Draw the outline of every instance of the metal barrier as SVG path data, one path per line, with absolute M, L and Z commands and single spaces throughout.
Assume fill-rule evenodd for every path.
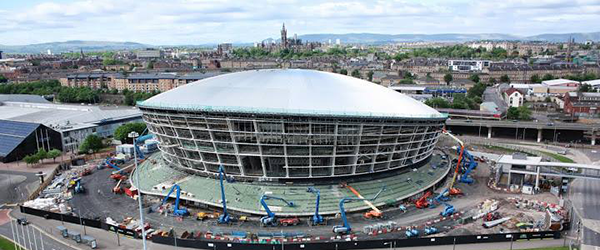
M 117 231 L 122 234 L 134 237 L 139 237 L 138 233 L 133 230 L 119 227 L 114 225 L 108 224 L 103 221 L 80 217 L 70 215 L 51 212 L 22 206 L 20 206 L 20 211 L 23 213 L 41 217 L 75 224 L 79 224 L 84 225 L 90 227 L 103 229 L 109 231 Z
M 306 249 L 317 250 L 348 249 L 368 249 L 377 248 L 408 247 L 443 245 L 484 243 L 501 242 L 506 242 L 522 240 L 541 239 L 559 239 L 561 236 L 561 232 L 550 231 L 540 232 L 514 233 L 500 234 L 465 235 L 457 236 L 422 238 L 400 239 L 368 240 L 362 241 L 339 241 L 317 242 L 295 242 L 289 243 L 278 241 L 272 241 L 269 243 L 245 243 L 221 241 L 212 241 L 201 239 L 175 239 L 171 237 L 153 236 L 151 240 L 155 243 L 183 247 L 202 249 L 211 249 L 216 250 L 220 249 L 241 250 L 302 250 Z

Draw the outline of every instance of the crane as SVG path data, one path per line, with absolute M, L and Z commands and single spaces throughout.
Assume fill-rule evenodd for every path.
M 316 199 L 315 212 L 312 218 L 312 221 L 311 221 L 313 225 L 317 225 L 323 223 L 323 217 L 319 214 L 320 198 L 320 190 L 317 189 L 312 187 L 310 187 L 307 189 L 307 193 L 308 192 L 316 194 Z
M 428 198 L 432 195 L 431 191 L 428 191 L 420 198 L 415 202 L 415 206 L 419 209 L 425 208 L 429 206 Z
M 144 143 L 145 141 L 154 137 L 154 135 L 150 134 L 142 135 L 148 131 L 148 130 L 146 127 L 143 132 L 140 134 L 141 135 L 134 140 L 136 141 L 133 141 L 134 149 L 139 159 L 142 160 L 146 157 L 145 156 L 138 146 L 138 144 Z
M 461 163 L 465 149 L 464 143 L 459 139 L 455 136 L 450 133 L 445 129 L 443 129 L 443 134 L 447 135 L 448 136 L 454 140 L 458 142 L 460 151 L 458 156 L 457 165 L 451 181 L 449 184 L 447 189 L 449 190 L 449 195 L 458 195 L 463 193 L 460 189 L 454 187 L 454 185 L 458 175 L 458 173 Z
M 475 161 L 473 156 L 469 152 L 467 149 L 464 149 L 463 157 L 466 159 L 462 163 L 463 168 L 465 169 L 464 172 L 459 180 L 459 182 L 470 184 L 474 182 L 474 180 L 473 179 L 469 177 L 470 172 L 476 168 L 478 164 L 477 161 Z M 457 153 L 458 151 L 460 149 L 457 149 Z
M 166 196 L 163 200 L 161 204 L 161 206 L 165 204 L 169 198 L 173 191 L 176 191 L 176 197 L 175 204 L 173 210 L 173 214 L 176 216 L 185 216 L 189 214 L 189 211 L 185 208 L 179 208 L 180 197 L 181 189 L 179 185 L 175 183 Z
M 107 166 L 109 166 L 119 172 L 119 173 L 123 171 L 122 169 L 117 166 L 117 165 L 112 163 L 111 161 L 112 159 L 107 157 L 105 162 Z
M 352 231 L 352 229 L 347 219 L 346 214 L 344 207 L 344 203 L 352 201 L 365 201 L 363 200 L 374 201 L 386 188 L 385 186 L 381 188 L 381 189 L 375 196 L 369 199 L 365 198 L 354 198 L 346 197 L 341 199 L 339 203 L 339 207 L 341 216 L 343 223 L 343 225 L 337 225 L 332 228 L 333 232 L 336 233 L 340 234 L 344 234 L 348 233 Z
M 219 170 L 220 187 L 221 191 L 221 195 L 223 210 L 223 214 L 219 216 L 218 221 L 218 223 L 222 224 L 226 224 L 230 222 L 230 217 L 227 211 L 225 191 L 224 190 L 224 185 L 223 181 L 225 177 L 226 179 L 226 174 L 222 165 L 220 165 Z
M 368 219 L 375 218 L 379 218 L 383 215 L 381 211 L 368 200 L 366 198 L 362 201 L 372 209 L 364 214 L 364 217 Z M 340 186 L 348 188 L 349 190 L 359 198 L 364 198 L 357 190 L 352 187 L 346 183 L 342 183 Z
M 283 198 L 278 197 L 269 195 L 262 195 L 260 202 L 267 214 L 267 215 L 261 218 L 260 221 L 262 226 L 266 226 L 268 225 L 272 226 L 276 226 L 278 222 L 280 222 L 285 225 L 290 224 L 298 224 L 299 220 L 296 218 L 285 220 L 276 221 L 275 218 L 275 213 L 272 212 L 268 206 L 266 202 L 266 200 L 275 199 L 275 200 L 279 200 L 283 202 L 289 207 L 295 207 L 295 203 L 294 203 L 290 201 L 289 202 Z

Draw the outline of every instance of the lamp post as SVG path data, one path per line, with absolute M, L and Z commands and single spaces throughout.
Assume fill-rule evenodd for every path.
M 137 132 L 133 131 L 128 134 L 128 138 L 132 138 L 132 142 L 134 147 L 134 160 L 136 179 L 136 185 L 138 192 L 138 202 L 140 218 L 140 225 L 142 233 L 143 249 L 144 250 L 148 249 L 147 248 L 146 243 L 146 236 L 144 220 L 143 214 L 142 203 L 142 197 L 140 184 L 139 177 L 139 170 L 136 168 L 138 167 L 137 160 L 137 150 L 135 149 L 137 145 L 136 144 L 136 139 L 139 135 Z

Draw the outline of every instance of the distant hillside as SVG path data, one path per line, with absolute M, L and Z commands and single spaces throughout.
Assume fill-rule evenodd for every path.
M 58 53 L 75 51 L 76 52 L 81 50 L 86 51 L 98 51 L 121 50 L 128 50 L 148 48 L 154 46 L 139 43 L 129 42 L 119 42 L 97 41 L 85 41 L 76 40 L 72 41 L 44 43 L 36 44 L 12 46 L 0 45 L 0 50 L 1 50 L 7 53 L 45 53 L 49 50 L 53 53 Z
M 335 34 L 308 34 L 298 36 L 305 41 L 312 41 L 327 42 L 331 39 L 333 44 L 338 38 L 343 43 L 381 44 L 387 43 L 406 42 L 461 42 L 483 40 L 503 40 L 516 41 L 516 40 L 529 41 L 567 42 L 570 36 L 574 38 L 576 42 L 583 42 L 589 40 L 600 41 L 600 32 L 595 32 L 591 33 L 576 33 L 554 34 L 543 34 L 532 36 L 518 36 L 506 34 L 493 33 L 471 34 L 447 33 L 449 34 L 399 34 L 395 35 L 385 34 L 361 33 Z

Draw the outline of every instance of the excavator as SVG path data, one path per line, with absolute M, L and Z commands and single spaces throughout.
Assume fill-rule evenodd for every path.
M 300 222 L 298 218 L 284 218 L 277 220 L 275 218 L 275 213 L 272 212 L 266 202 L 266 200 L 274 199 L 275 200 L 279 200 L 285 203 L 289 207 L 295 207 L 295 203 L 288 201 L 283 198 L 278 197 L 270 195 L 263 195 L 260 200 L 260 202 L 267 214 L 267 215 L 261 218 L 260 221 L 262 226 L 276 226 L 280 224 L 284 226 L 292 225 L 296 225 Z
M 343 223 L 343 225 L 338 225 L 334 226 L 332 230 L 334 233 L 341 234 L 346 234 L 351 233 L 352 229 L 348 221 L 346 216 L 346 212 L 344 206 L 345 203 L 353 201 L 372 201 L 376 200 L 379 195 L 387 188 L 385 186 L 381 188 L 381 189 L 375 196 L 369 199 L 363 198 L 354 198 L 346 197 L 341 199 L 339 203 L 339 207 L 341 216 Z

